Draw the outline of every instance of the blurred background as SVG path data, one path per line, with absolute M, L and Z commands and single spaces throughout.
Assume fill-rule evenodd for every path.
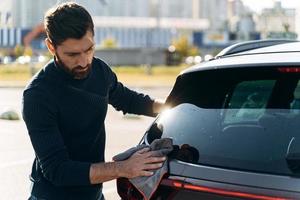
M 263 39 L 288 39 L 297 40 L 300 33 L 300 1 L 292 0 L 167 0 L 76 0 L 76 2 L 86 7 L 93 17 L 95 28 L 96 55 L 109 64 L 124 84 L 135 90 L 149 94 L 154 97 L 164 99 L 171 89 L 180 71 L 192 65 L 207 61 L 224 48 L 232 44 L 243 41 Z M 0 0 L 0 187 L 1 199 L 28 199 L 30 188 L 29 175 L 34 155 L 26 129 L 25 125 L 21 118 L 22 91 L 28 81 L 51 57 L 44 44 L 45 34 L 43 26 L 43 16 L 45 11 L 64 0 Z M 106 124 L 107 130 L 106 159 L 110 161 L 112 156 L 131 147 L 137 143 L 153 119 L 146 117 L 131 115 L 124 116 L 110 107 L 108 112 Z M 114 181 L 105 184 L 104 191 L 108 199 L 118 199 Z
M 183 62 L 191 64 L 200 62 L 206 58 L 213 56 L 223 48 L 240 41 L 275 38 L 297 39 L 300 28 L 298 9 L 300 2 L 292 0 L 184 0 L 76 0 L 87 8 L 93 17 L 95 28 L 96 55 L 101 57 L 113 66 L 150 64 L 155 65 L 177 65 Z M 45 11 L 54 5 L 66 1 L 58 0 L 37 1 L 33 0 L 0 0 L 0 59 L 2 63 L 16 62 L 22 64 L 30 62 L 42 62 L 49 56 L 44 43 L 45 35 L 43 25 L 43 15 Z

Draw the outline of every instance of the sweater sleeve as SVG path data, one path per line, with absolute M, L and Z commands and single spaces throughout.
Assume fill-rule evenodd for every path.
M 152 108 L 154 101 L 150 96 L 140 93 L 139 93 L 128 88 L 118 81 L 116 74 L 108 67 L 108 73 L 109 97 L 109 103 L 117 110 L 122 110 L 124 114 L 129 113 L 144 115 L 149 116 L 153 116 L 157 115 L 153 112 L 153 108 Z
M 72 160 L 70 159 L 66 148 L 64 144 L 63 138 L 58 127 L 57 116 L 57 110 L 51 99 L 45 97 L 45 94 L 38 94 L 35 92 L 25 90 L 23 98 L 23 118 L 26 124 L 28 131 L 36 156 L 38 162 L 40 166 L 43 176 L 53 184 L 59 186 L 72 186 L 89 185 L 90 183 L 89 177 L 90 163 L 86 163 Z

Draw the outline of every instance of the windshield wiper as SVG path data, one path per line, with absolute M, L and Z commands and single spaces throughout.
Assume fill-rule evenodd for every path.
M 293 137 L 290 141 L 288 147 L 286 155 L 286 159 L 288 166 L 291 171 L 295 173 L 299 173 L 300 171 L 300 141 Z

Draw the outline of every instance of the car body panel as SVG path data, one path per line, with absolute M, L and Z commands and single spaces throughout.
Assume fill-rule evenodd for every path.
M 183 181 L 187 183 L 191 183 L 195 185 L 205 186 L 213 188 L 220 188 L 225 189 L 231 191 L 249 192 L 249 193 L 265 195 L 279 196 L 287 198 L 296 198 L 300 199 L 300 179 L 296 177 L 282 176 L 266 174 L 249 172 L 235 170 L 223 169 L 223 168 L 192 164 L 176 160 L 172 160 L 169 164 L 170 168 L 170 176 L 174 175 L 182 177 L 186 177 Z M 182 178 L 177 178 L 177 180 L 181 180 Z M 192 177 L 194 178 L 187 178 Z
M 300 136 L 298 132 L 300 124 L 300 42 L 289 42 L 291 43 L 277 45 L 246 51 L 232 55 L 225 55 L 189 68 L 180 73 L 166 101 L 171 106 L 171 110 L 161 113 L 147 130 L 140 143 L 149 144 L 155 139 L 163 137 L 173 138 L 174 146 L 179 148 L 187 147 L 198 152 L 194 155 L 183 154 L 180 158 L 169 155 L 169 173 L 164 178 L 152 199 L 209 199 L 222 200 L 243 199 L 262 199 L 269 200 L 300 199 Z M 247 85 L 246 90 L 237 94 L 238 98 L 251 101 L 258 97 L 252 94 L 248 97 L 241 97 L 253 88 L 265 94 L 267 89 L 271 88 L 265 107 L 258 108 L 254 107 L 239 107 L 240 113 L 229 106 L 234 96 L 234 92 L 240 85 L 244 78 L 247 83 L 252 81 L 251 74 L 259 76 L 257 84 Z M 255 111 L 262 110 L 264 115 L 258 117 L 256 121 L 251 120 L 235 124 L 225 120 L 226 114 L 238 116 L 248 115 L 247 111 Z M 160 127 L 161 132 L 157 134 L 151 132 L 153 126 Z M 192 98 L 183 99 L 185 96 L 194 95 L 199 104 L 193 102 Z M 241 71 L 245 73 L 240 76 L 234 70 Z M 209 78 L 209 73 L 215 74 Z M 261 81 L 267 81 L 264 86 Z M 215 105 L 209 103 L 216 101 Z M 291 99 L 287 94 L 292 94 Z M 203 101 L 206 97 L 208 101 Z

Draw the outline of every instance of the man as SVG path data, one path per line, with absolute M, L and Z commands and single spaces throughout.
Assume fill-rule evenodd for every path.
M 45 15 L 44 24 L 47 35 L 45 42 L 50 52 L 54 57 L 31 81 L 25 89 L 23 95 L 23 115 L 36 156 L 32 168 L 31 179 L 33 183 L 30 199 L 44 199 L 49 200 L 72 199 L 96 200 L 104 199 L 102 192 L 102 183 L 120 177 L 131 178 L 141 176 L 152 176 L 152 171 L 161 167 L 165 157 L 154 157 L 149 149 L 143 149 L 131 156 L 128 160 L 117 162 L 104 162 L 105 138 L 105 129 L 104 124 L 108 103 L 112 105 L 118 110 L 128 113 L 142 114 L 152 116 L 159 112 L 163 104 L 152 100 L 149 96 L 137 93 L 125 87 L 118 81 L 116 76 L 102 60 L 94 57 L 94 26 L 90 14 L 82 7 L 74 3 L 64 3 L 49 11 Z

